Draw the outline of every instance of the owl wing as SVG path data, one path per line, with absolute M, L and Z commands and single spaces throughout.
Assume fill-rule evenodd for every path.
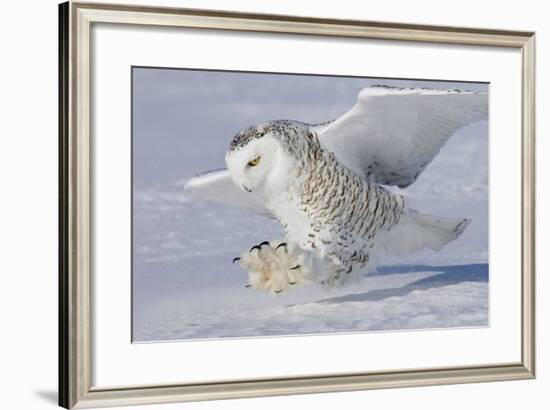
M 357 102 L 352 109 L 333 121 L 312 126 L 323 146 L 333 152 L 341 163 L 349 168 L 363 178 L 370 179 L 385 185 L 396 185 L 402 188 L 406 187 L 415 181 L 437 154 L 449 138 L 460 129 L 474 122 L 488 118 L 488 96 L 486 92 L 480 92 L 418 88 L 399 88 L 384 86 L 374 86 L 363 89 L 359 94 Z
M 219 203 L 225 205 L 248 210 L 263 216 L 273 218 L 272 213 L 266 208 L 252 195 L 238 188 L 233 182 L 227 169 L 222 169 L 207 172 L 194 177 L 185 183 L 184 188 L 184 192 L 194 198 Z

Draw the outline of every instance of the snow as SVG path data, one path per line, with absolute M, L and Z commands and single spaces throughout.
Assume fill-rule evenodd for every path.
M 299 96 L 292 100 L 287 93 L 271 99 L 263 111 L 261 103 L 270 89 L 288 89 L 300 96 L 320 86 L 315 77 L 300 77 L 298 87 L 291 87 L 298 81 L 291 76 L 276 76 L 278 81 L 264 82 L 260 91 L 235 91 L 234 84 L 243 85 L 243 78 L 234 81 L 227 73 L 221 80 L 207 82 L 214 88 L 222 84 L 217 93 L 201 93 L 195 88 L 203 84 L 193 71 L 142 70 L 134 76 L 136 105 L 134 130 L 133 255 L 133 341 L 139 342 L 234 337 L 247 337 L 348 332 L 411 330 L 489 326 L 488 207 L 488 153 L 487 122 L 479 122 L 456 133 L 417 182 L 403 192 L 420 212 L 442 216 L 472 218 L 472 223 L 461 237 L 438 252 L 423 251 L 405 258 L 379 260 L 377 269 L 366 274 L 360 282 L 339 288 L 327 288 L 317 285 L 296 289 L 276 295 L 245 288 L 247 274 L 230 260 L 260 241 L 283 238 L 283 231 L 277 222 L 240 210 L 188 198 L 183 192 L 182 183 L 197 173 L 210 169 L 223 167 L 223 154 L 232 136 L 231 128 L 268 119 L 290 117 L 283 110 L 304 105 Z M 323 99 L 317 97 L 307 103 L 307 109 L 290 118 L 313 121 L 306 114 L 319 115 L 319 120 L 331 118 L 335 107 L 349 107 L 365 79 L 331 79 L 323 84 Z M 162 139 L 163 131 L 173 135 L 175 127 L 193 121 L 200 105 L 229 112 L 217 117 L 192 138 L 194 145 L 187 151 L 174 146 L 174 139 Z M 406 86 L 435 86 L 431 83 L 406 81 Z M 186 98 L 190 95 L 189 110 L 177 105 Z M 209 139 L 212 129 L 225 131 Z M 483 87 L 468 83 L 468 89 Z M 193 73 L 193 81 L 189 81 L 188 73 Z M 326 107 L 332 97 L 334 105 Z M 229 118 L 235 123 L 228 127 Z M 449 87 L 462 88 L 454 83 Z M 195 133 L 200 129 L 191 125 Z M 160 114 L 154 114 L 153 105 Z M 228 106 L 227 98 L 234 102 Z
M 190 308 L 185 302 L 185 297 L 168 300 L 162 305 L 144 315 L 148 319 L 136 328 L 135 341 L 193 339 L 197 338 L 290 335 L 327 333 L 482 326 L 488 326 L 487 264 L 474 264 L 461 266 L 439 267 L 417 267 L 418 271 L 399 273 L 407 270 L 401 266 L 364 279 L 360 285 L 330 291 L 312 290 L 278 295 L 262 294 L 237 286 L 229 286 L 223 289 L 211 289 L 198 294 L 209 302 L 199 308 Z

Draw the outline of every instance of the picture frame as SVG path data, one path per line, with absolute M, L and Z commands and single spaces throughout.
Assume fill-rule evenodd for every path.
M 535 57 L 535 34 L 531 32 L 506 31 L 362 21 L 355 21 L 189 9 L 68 2 L 59 5 L 59 355 L 59 405 L 66 408 L 81 408 L 315 393 L 431 385 L 529 379 L 535 377 Z M 233 32 L 292 34 L 343 39 L 365 39 L 428 44 L 492 47 L 512 49 L 521 52 L 521 177 L 521 250 L 521 303 L 518 307 L 521 320 L 521 359 L 515 362 L 460 366 L 326 374 L 307 374 L 289 377 L 257 377 L 238 380 L 216 380 L 180 383 L 177 379 L 168 384 L 128 385 L 102 388 L 93 384 L 95 346 L 93 309 L 94 277 L 93 243 L 94 227 L 93 168 L 96 160 L 92 144 L 93 103 L 92 94 L 92 26 L 105 23 L 115 26 L 189 28 Z

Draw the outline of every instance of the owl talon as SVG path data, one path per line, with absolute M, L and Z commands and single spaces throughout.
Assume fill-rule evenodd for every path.
M 248 287 L 256 289 L 265 289 L 277 294 L 282 292 L 291 286 L 309 283 L 311 280 L 308 255 L 297 246 L 290 246 L 286 242 L 274 241 L 265 241 L 252 247 L 250 251 L 242 254 L 239 258 L 235 258 L 234 262 L 239 261 L 239 265 L 248 272 L 249 280 Z M 278 248 L 284 248 L 285 252 L 280 252 Z M 253 252 L 256 248 L 259 252 Z
M 240 257 L 237 257 L 233 258 L 232 262 L 233 264 L 241 259 Z

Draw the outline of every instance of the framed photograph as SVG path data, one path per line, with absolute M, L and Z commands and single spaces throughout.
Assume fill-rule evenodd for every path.
M 534 378 L 535 373 L 534 302 L 534 197 L 534 33 L 183 9 L 67 2 L 59 7 L 60 245 L 60 405 L 67 408 L 160 403 Z

